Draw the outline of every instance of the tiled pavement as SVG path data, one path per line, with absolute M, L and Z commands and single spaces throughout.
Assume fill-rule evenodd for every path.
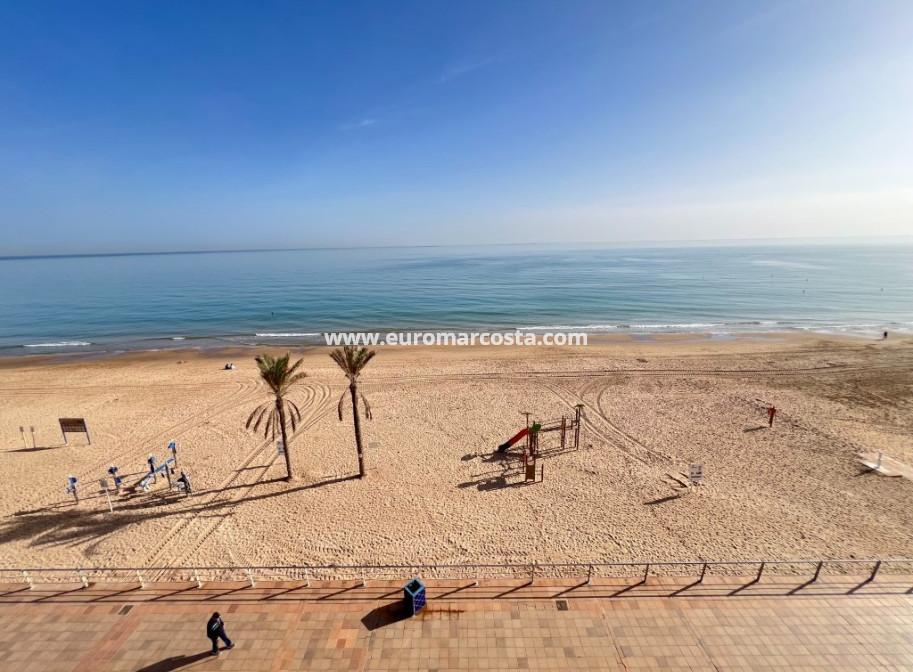
M 719 577 L 695 586 L 687 580 L 653 579 L 645 585 L 606 580 L 585 586 L 543 580 L 531 585 L 519 582 L 436 583 L 429 590 L 429 606 L 415 619 L 397 612 L 398 584 L 327 584 L 310 588 L 297 584 L 258 584 L 256 588 L 233 584 L 122 586 L 0 586 L 0 670 L 169 672 L 190 669 L 279 672 L 287 670 L 579 670 L 913 670 L 913 578 L 883 577 L 874 582 L 834 577 L 806 586 L 800 579 L 772 579 L 759 582 Z M 211 657 L 204 634 L 206 619 L 216 609 L 222 614 L 236 648 Z

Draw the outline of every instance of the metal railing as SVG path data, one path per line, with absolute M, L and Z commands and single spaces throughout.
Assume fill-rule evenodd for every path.
M 362 565 L 337 565 L 194 567 L 121 567 L 31 568 L 0 568 L 0 584 L 81 584 L 86 588 L 95 583 L 138 583 L 142 588 L 151 583 L 195 583 L 200 587 L 206 582 L 247 582 L 253 587 L 257 581 L 298 582 L 308 587 L 315 583 L 334 581 L 355 581 L 365 585 L 370 581 L 405 581 L 415 576 L 434 581 L 525 580 L 531 585 L 538 579 L 577 580 L 587 584 L 599 578 L 638 579 L 644 584 L 652 577 L 693 577 L 698 584 L 710 575 L 753 576 L 756 583 L 765 575 L 809 577 L 808 583 L 816 582 L 822 575 L 865 575 L 870 583 L 881 573 L 913 575 L 913 559 L 896 558 L 882 559 L 859 559 L 635 562 L 581 563 Z

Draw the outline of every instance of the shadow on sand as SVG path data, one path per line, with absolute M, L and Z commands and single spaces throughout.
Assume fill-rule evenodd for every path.
M 255 483 L 215 490 L 198 491 L 190 499 L 176 492 L 127 495 L 114 500 L 115 515 L 108 514 L 106 510 L 83 499 L 79 505 L 60 503 L 41 509 L 17 512 L 0 521 L 0 544 L 21 541 L 28 542 L 31 547 L 76 545 L 92 541 L 87 553 L 108 535 L 130 525 L 150 519 L 192 515 L 198 517 L 223 518 L 231 513 L 235 506 L 242 503 L 283 496 L 291 493 L 330 486 L 356 479 L 358 475 L 349 475 L 306 485 L 289 487 L 259 494 L 253 494 L 233 500 L 225 499 L 196 503 L 209 494 L 243 488 L 255 489 L 272 484 L 285 483 L 284 479 L 270 479 Z
M 651 506 L 657 505 L 676 500 L 682 497 L 682 494 L 673 494 L 655 500 L 649 501 L 644 503 L 644 505 Z
M 203 652 L 187 656 L 174 656 L 157 662 L 138 669 L 137 672 L 171 672 L 185 668 L 195 663 L 211 657 L 210 651 Z
M 23 453 L 43 451 L 57 449 L 65 447 L 63 446 L 36 446 L 34 447 L 17 449 L 6 451 L 13 453 Z

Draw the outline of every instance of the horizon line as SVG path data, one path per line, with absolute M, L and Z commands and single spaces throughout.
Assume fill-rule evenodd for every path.
M 87 252 L 44 254 L 0 255 L 0 261 L 40 259 L 95 257 L 150 256 L 267 252 L 310 251 L 381 249 L 410 249 L 478 247 L 529 246 L 564 245 L 570 246 L 601 245 L 637 246 L 646 247 L 663 247 L 678 243 L 686 243 L 696 247 L 701 243 L 728 243 L 736 246 L 740 243 L 758 243 L 814 241 L 895 241 L 903 239 L 913 240 L 913 235 L 885 235 L 883 236 L 829 236 L 782 238 L 725 238 L 650 240 L 584 241 L 569 243 L 560 241 L 509 243 L 474 243 L 407 245 L 375 245 L 296 247 L 276 248 L 258 248 L 175 250 L 105 252 Z

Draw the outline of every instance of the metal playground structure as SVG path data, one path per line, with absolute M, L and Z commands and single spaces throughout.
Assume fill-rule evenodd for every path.
M 526 444 L 522 454 L 524 480 L 535 482 L 537 463 L 542 454 L 539 448 L 539 439 L 542 434 L 553 432 L 560 432 L 560 452 L 568 449 L 568 432 L 573 432 L 573 451 L 579 448 L 583 404 L 576 404 L 575 409 L 575 414 L 573 418 L 562 415 L 559 419 L 530 422 L 531 413 L 522 412 L 526 417 L 526 427 L 498 447 L 497 452 L 505 455 L 511 448 L 525 438 Z M 540 480 L 544 480 L 544 464 L 539 467 Z

